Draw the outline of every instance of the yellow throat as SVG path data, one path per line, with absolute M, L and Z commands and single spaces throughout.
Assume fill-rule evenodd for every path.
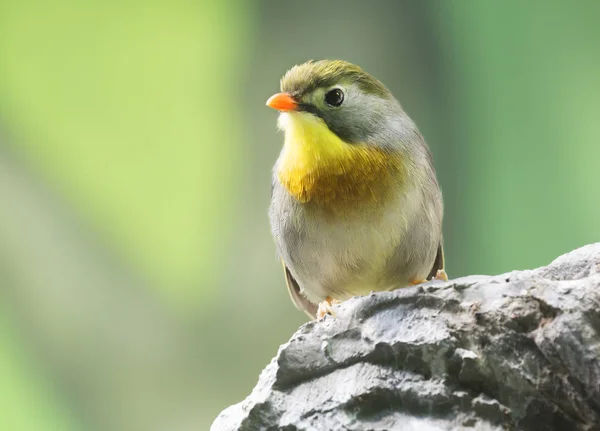
M 334 134 L 321 119 L 308 113 L 291 112 L 280 114 L 279 125 L 285 132 L 285 144 L 279 160 L 277 173 L 280 181 L 292 196 L 301 203 L 314 203 L 328 209 L 344 209 L 350 205 L 383 202 L 394 185 L 398 187 L 402 185 L 404 177 L 403 160 L 400 154 L 364 144 L 347 144 Z

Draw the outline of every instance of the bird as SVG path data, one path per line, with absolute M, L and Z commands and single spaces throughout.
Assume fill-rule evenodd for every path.
M 436 176 L 432 154 L 418 128 L 384 84 L 358 66 L 342 60 L 311 60 L 293 67 L 280 79 L 280 91 L 267 100 L 267 106 L 279 111 L 278 127 L 284 134 L 284 144 L 273 168 L 269 220 L 278 255 L 282 263 L 287 287 L 294 305 L 313 319 L 334 315 L 334 305 L 352 297 L 419 284 L 431 278 L 445 279 L 442 225 L 443 219 L 443 198 Z

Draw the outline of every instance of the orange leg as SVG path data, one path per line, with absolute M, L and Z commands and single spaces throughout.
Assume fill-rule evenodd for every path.
M 329 314 L 335 317 L 335 313 L 332 308 L 332 306 L 341 303 L 341 301 L 331 298 L 329 295 L 325 300 L 319 303 L 318 308 L 316 315 L 317 319 L 321 319 L 325 317 L 325 316 Z
M 449 279 L 447 274 L 444 269 L 439 269 L 441 270 L 438 270 L 435 277 L 434 278 L 435 280 L 448 281 Z
M 433 279 L 433 280 L 446 281 L 448 281 L 448 276 L 445 271 L 444 269 L 439 269 Z M 410 285 L 418 285 L 426 282 L 429 280 L 424 279 L 422 280 L 412 280 L 410 281 Z

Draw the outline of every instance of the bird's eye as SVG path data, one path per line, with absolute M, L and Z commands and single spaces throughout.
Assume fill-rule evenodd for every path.
M 341 105 L 344 99 L 344 93 L 339 89 L 334 89 L 325 94 L 325 101 L 328 105 L 332 106 L 336 106 L 336 107 Z

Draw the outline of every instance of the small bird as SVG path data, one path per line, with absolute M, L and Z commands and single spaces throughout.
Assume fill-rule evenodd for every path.
M 281 91 L 268 99 L 267 106 L 280 111 L 278 125 L 285 135 L 284 146 L 273 168 L 272 193 L 269 218 L 278 254 L 282 261 L 288 290 L 295 306 L 313 318 L 333 314 L 332 305 L 351 297 L 418 284 L 434 277 L 446 280 L 442 240 L 443 203 L 430 150 L 416 126 L 387 88 L 378 80 L 354 64 L 339 60 L 320 60 L 294 66 L 281 78 Z

